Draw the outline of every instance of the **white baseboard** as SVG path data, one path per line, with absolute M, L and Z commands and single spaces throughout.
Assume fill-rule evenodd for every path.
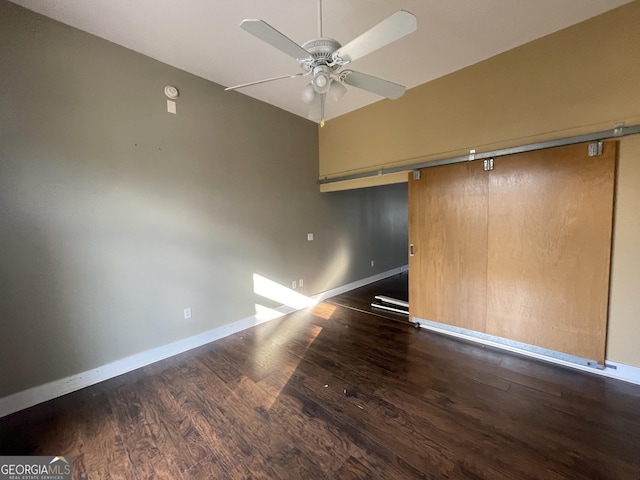
M 4 397 L 0 399 L 0 418 L 10 414 L 120 375 L 212 342 L 270 320 L 254 315 L 232 323 L 218 327 L 200 334 L 121 359 L 103 366 L 38 386 Z M 310 297 L 319 302 L 333 296 L 338 295 L 407 270 L 406 265 L 367 278 L 350 283 Z M 282 304 L 276 310 L 283 315 L 293 313 L 297 309 Z
M 632 366 L 607 360 L 605 362 L 605 369 L 597 372 L 596 373 L 613 378 L 640 385 L 640 367 Z
M 640 367 L 631 366 L 607 360 L 605 360 L 605 369 L 599 369 L 566 361 L 561 359 L 539 354 L 539 353 L 521 349 L 484 339 L 444 329 L 429 325 L 420 324 L 421 328 L 431 330 L 446 335 L 508 351 L 530 357 L 594 374 L 620 380 L 631 383 L 640 385 Z
M 319 302 L 324 300 L 361 287 L 389 277 L 403 272 L 408 270 L 408 265 L 403 265 L 403 266 L 392 269 L 366 278 L 358 281 L 352 282 L 343 286 L 332 289 L 313 296 L 313 299 Z

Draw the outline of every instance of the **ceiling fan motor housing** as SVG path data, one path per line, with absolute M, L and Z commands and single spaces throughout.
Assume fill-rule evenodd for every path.
M 301 62 L 302 67 L 308 70 L 313 70 L 313 68 L 322 65 L 328 65 L 332 60 L 332 54 L 340 48 L 341 44 L 337 41 L 333 39 L 324 37 L 322 38 L 311 40 L 306 42 L 301 46 L 309 53 L 314 60 L 310 62 Z M 335 65 L 330 68 L 334 70 L 340 66 Z
M 320 38 L 306 42 L 302 46 L 311 56 L 313 60 L 300 62 L 302 68 L 312 73 L 313 77 L 311 84 L 315 92 L 321 94 L 327 93 L 331 84 L 331 73 L 341 67 L 338 65 L 328 65 L 332 60 L 332 54 L 341 47 L 341 44 L 335 40 L 330 38 Z

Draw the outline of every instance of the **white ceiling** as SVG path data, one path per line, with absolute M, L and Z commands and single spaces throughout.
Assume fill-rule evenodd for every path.
M 246 18 L 262 19 L 299 44 L 317 37 L 317 0 L 11 0 L 22 6 L 222 85 L 229 86 L 300 71 L 296 61 L 239 28 L 240 22 Z M 353 63 L 349 68 L 384 78 L 411 88 L 627 3 L 633 0 L 323 0 L 323 34 L 344 44 L 399 9 L 411 11 L 418 18 L 418 31 Z M 244 88 L 243 93 L 306 118 L 308 107 L 299 97 L 307 78 L 295 78 Z M 329 101 L 326 111 L 327 120 L 380 100 L 378 96 L 349 86 L 349 92 L 338 102 Z

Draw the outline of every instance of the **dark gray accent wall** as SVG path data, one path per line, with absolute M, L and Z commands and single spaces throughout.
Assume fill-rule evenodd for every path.
M 254 315 L 257 303 L 271 308 L 278 304 L 253 293 L 254 272 L 286 286 L 303 277 L 305 294 L 315 294 L 407 263 L 407 184 L 325 194 L 318 192 L 318 144 L 317 125 L 288 113 L 136 53 L 0 0 L 0 397 L 84 371 Z M 176 116 L 166 112 L 165 84 L 180 88 Z M 183 320 L 183 308 L 192 308 L 192 319 Z M 306 241 L 307 232 L 314 232 L 314 242 Z

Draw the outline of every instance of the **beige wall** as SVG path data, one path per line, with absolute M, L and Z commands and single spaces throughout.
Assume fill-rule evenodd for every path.
M 330 121 L 319 130 L 320 178 L 331 177 L 465 154 L 475 148 L 478 152 L 613 128 L 616 123 L 624 121 L 630 125 L 640 122 L 640 0 L 410 90 L 397 101 L 385 100 Z
M 320 178 L 333 177 L 467 154 L 472 147 L 479 152 L 610 129 L 620 122 L 630 125 L 640 124 L 640 0 L 408 91 L 404 97 L 395 101 L 385 100 L 331 121 L 319 130 Z M 640 367 L 640 213 L 640 139 L 636 136 L 621 140 L 614 232 L 607 359 Z M 340 182 L 323 188 L 352 188 L 348 182 Z
M 620 140 L 616 204 L 615 209 L 610 301 L 607 352 L 607 359 L 640 367 L 640 134 Z

